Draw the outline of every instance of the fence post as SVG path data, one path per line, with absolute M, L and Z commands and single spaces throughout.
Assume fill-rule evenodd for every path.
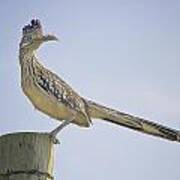
M 19 133 L 7 134 L 0 137 L 0 180 L 53 180 L 53 172 L 54 158 L 54 154 L 53 141 L 48 134 L 43 133 L 29 132 L 25 132 L 23 133 Z

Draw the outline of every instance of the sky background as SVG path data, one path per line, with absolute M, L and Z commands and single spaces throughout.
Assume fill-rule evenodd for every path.
M 18 47 L 21 36 L 21 28 L 33 18 L 39 18 L 42 22 L 45 32 L 55 34 L 60 38 L 60 43 L 50 43 L 45 45 L 38 51 L 38 55 L 44 65 L 48 67 L 64 79 L 77 91 L 83 96 L 122 111 L 158 122 L 176 129 L 180 129 L 180 20 L 180 0 L 174 0 L 88 0 L 56 0 L 52 1 L 40 0 L 22 1 L 0 0 L 0 15 L 1 19 L 0 32 L 0 79 L 1 85 L 0 96 L 1 100 L 0 107 L 0 115 L 1 119 L 0 134 L 18 131 L 49 131 L 58 126 L 58 122 L 35 110 L 22 92 L 20 85 L 20 71 L 18 57 Z M 80 128 L 74 125 L 70 125 L 58 136 L 61 142 L 61 146 L 56 146 L 55 179 L 60 180 L 107 180 L 112 179 L 135 180 L 160 180 L 180 180 L 180 144 L 160 139 L 146 135 L 115 125 L 101 121 L 95 120 L 93 126 L 88 129 Z

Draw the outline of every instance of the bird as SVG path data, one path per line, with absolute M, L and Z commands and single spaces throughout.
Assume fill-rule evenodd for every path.
M 106 121 L 137 131 L 147 134 L 166 139 L 172 141 L 180 142 L 180 131 L 139 117 L 110 108 L 95 102 L 87 99 L 78 94 L 74 89 L 55 73 L 50 70 L 40 63 L 39 59 L 36 55 L 36 51 L 40 48 L 40 46 L 46 42 L 53 41 L 58 41 L 58 39 L 55 35 L 51 34 L 44 34 L 43 31 L 42 25 L 39 19 L 32 19 L 31 22 L 23 27 L 21 40 L 19 46 L 19 61 L 21 72 L 21 86 L 22 90 L 27 97 L 35 108 L 36 109 L 45 114 L 56 120 L 61 121 L 60 125 L 54 129 L 49 133 L 51 137 L 56 137 L 59 132 L 65 127 L 70 124 L 75 124 L 81 127 L 91 127 L 93 119 L 100 119 Z

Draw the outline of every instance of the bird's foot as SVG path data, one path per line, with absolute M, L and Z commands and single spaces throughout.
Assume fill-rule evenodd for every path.
M 48 133 L 50 138 L 54 144 L 60 144 L 60 142 L 52 132 L 51 132 L 49 133 Z

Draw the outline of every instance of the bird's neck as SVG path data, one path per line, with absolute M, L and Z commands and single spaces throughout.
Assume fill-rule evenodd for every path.
M 26 65 L 24 64 L 28 64 L 33 60 L 31 59 L 36 59 L 35 51 L 31 51 L 27 49 L 21 48 L 20 47 L 19 54 L 19 61 L 21 66 Z

